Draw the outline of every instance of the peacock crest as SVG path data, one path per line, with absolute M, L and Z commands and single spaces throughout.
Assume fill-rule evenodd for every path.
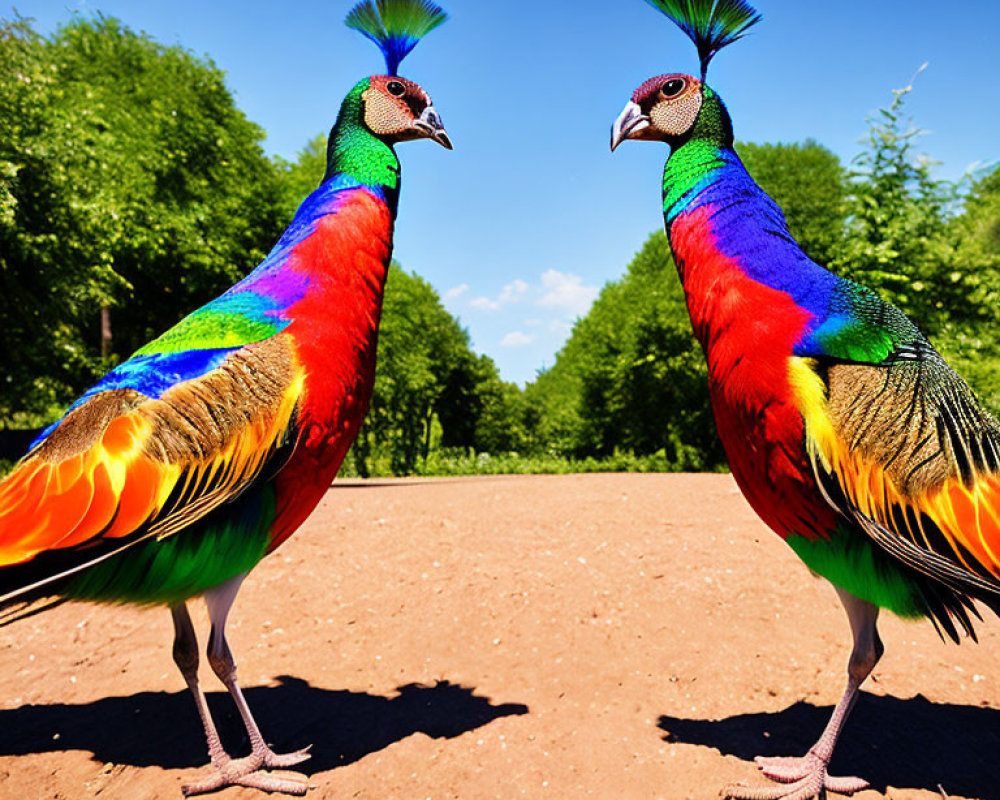
M 702 82 L 704 82 L 709 63 L 720 50 L 743 37 L 749 29 L 763 18 L 751 5 L 743 0 L 647 0 L 647 2 L 669 18 L 692 40 L 698 51 Z
M 347 14 L 345 25 L 362 33 L 379 47 L 386 61 L 387 74 L 397 76 L 399 64 L 413 49 L 420 39 L 447 19 L 447 15 L 442 8 L 428 0 L 362 0 Z

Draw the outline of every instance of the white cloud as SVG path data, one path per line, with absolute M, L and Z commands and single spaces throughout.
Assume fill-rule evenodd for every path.
M 492 300 L 485 296 L 481 296 L 472 299 L 469 303 L 470 306 L 474 308 L 486 310 L 496 310 L 500 308 L 500 303 Z
M 529 286 L 526 282 L 520 279 L 516 279 L 504 287 L 499 297 L 498 302 L 502 304 L 510 302 L 517 302 L 520 297 L 528 290 Z
M 519 347 L 531 344 L 534 340 L 536 336 L 526 334 L 521 331 L 514 331 L 505 335 L 499 344 L 504 347 Z
M 483 296 L 477 297 L 472 299 L 469 304 L 471 307 L 483 310 L 495 311 L 506 305 L 517 303 L 520 299 L 530 288 L 528 283 L 520 279 L 517 279 L 505 285 L 496 300 Z
M 541 275 L 541 283 L 546 292 L 538 301 L 539 306 L 561 309 L 574 315 L 582 315 L 588 310 L 593 301 L 597 297 L 599 290 L 597 286 L 586 286 L 582 284 L 582 278 L 576 274 L 561 272 L 553 269 L 549 269 Z
M 464 294 L 469 289 L 469 285 L 467 283 L 463 283 L 449 289 L 444 293 L 443 298 L 444 300 L 448 300 L 457 298 Z

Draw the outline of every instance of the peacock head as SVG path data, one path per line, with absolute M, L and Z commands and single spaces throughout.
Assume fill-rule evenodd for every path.
M 725 145 L 732 145 L 732 127 L 730 118 L 720 98 L 701 80 L 687 74 L 671 73 L 650 78 L 638 87 L 612 126 L 611 147 L 612 152 L 626 139 L 666 142 L 675 148 L 694 137 L 709 138 Z
M 646 0 L 649 4 L 669 18 L 696 46 L 701 70 L 700 79 L 684 74 L 667 74 L 654 77 L 641 84 L 612 127 L 611 144 L 612 151 L 625 139 L 665 141 L 674 148 L 693 138 L 707 139 L 726 146 L 732 146 L 732 122 L 721 100 L 705 83 L 705 76 L 710 62 L 718 52 L 744 36 L 762 18 L 746 0 Z
M 371 76 L 358 85 L 361 107 L 361 121 L 370 132 L 390 145 L 400 142 L 424 138 L 431 139 L 448 149 L 452 149 L 452 143 L 427 92 L 417 83 L 395 75 Z
M 429 137 L 448 149 L 452 149 L 452 144 L 428 95 L 418 84 L 399 76 L 398 69 L 401 62 L 424 36 L 447 20 L 446 12 L 430 0 L 360 0 L 348 14 L 344 24 L 361 33 L 377 45 L 385 60 L 387 74 L 369 77 L 356 85 L 344 103 L 350 114 L 358 105 L 356 122 L 390 146 L 398 142 Z
M 611 144 L 612 152 L 624 139 L 634 139 L 670 142 L 684 136 L 693 127 L 703 103 L 700 81 L 691 76 L 680 74 L 666 74 L 650 78 L 638 87 L 612 127 Z

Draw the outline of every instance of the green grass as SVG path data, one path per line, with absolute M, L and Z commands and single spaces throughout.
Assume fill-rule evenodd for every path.
M 638 456 L 630 452 L 621 452 L 599 459 L 592 457 L 577 459 L 549 454 L 524 455 L 517 453 L 469 453 L 460 449 L 442 449 L 431 451 L 426 462 L 418 461 L 414 475 L 427 476 L 490 475 L 511 474 L 560 474 L 615 472 L 664 473 L 685 471 L 660 454 Z M 369 460 L 370 477 L 393 477 L 388 457 L 381 458 L 377 456 Z M 358 477 L 353 461 L 349 456 L 339 472 L 340 477 Z

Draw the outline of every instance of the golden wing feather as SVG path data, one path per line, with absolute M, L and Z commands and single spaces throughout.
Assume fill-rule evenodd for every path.
M 151 536 L 165 537 L 175 533 L 242 493 L 274 458 L 278 450 L 294 445 L 296 406 L 304 380 L 288 345 L 277 338 L 238 350 L 212 372 L 169 389 L 157 400 L 127 388 L 98 393 L 74 411 L 0 483 L 0 566 L 22 564 L 49 550 L 79 551 L 80 557 L 73 570 Z
M 909 566 L 957 590 L 981 597 L 1000 595 L 1000 423 L 980 407 L 968 385 L 926 344 L 916 356 L 897 359 L 878 365 L 835 363 L 821 371 L 815 359 L 792 358 L 790 370 L 805 423 L 807 446 L 818 482 L 828 501 L 885 549 Z

